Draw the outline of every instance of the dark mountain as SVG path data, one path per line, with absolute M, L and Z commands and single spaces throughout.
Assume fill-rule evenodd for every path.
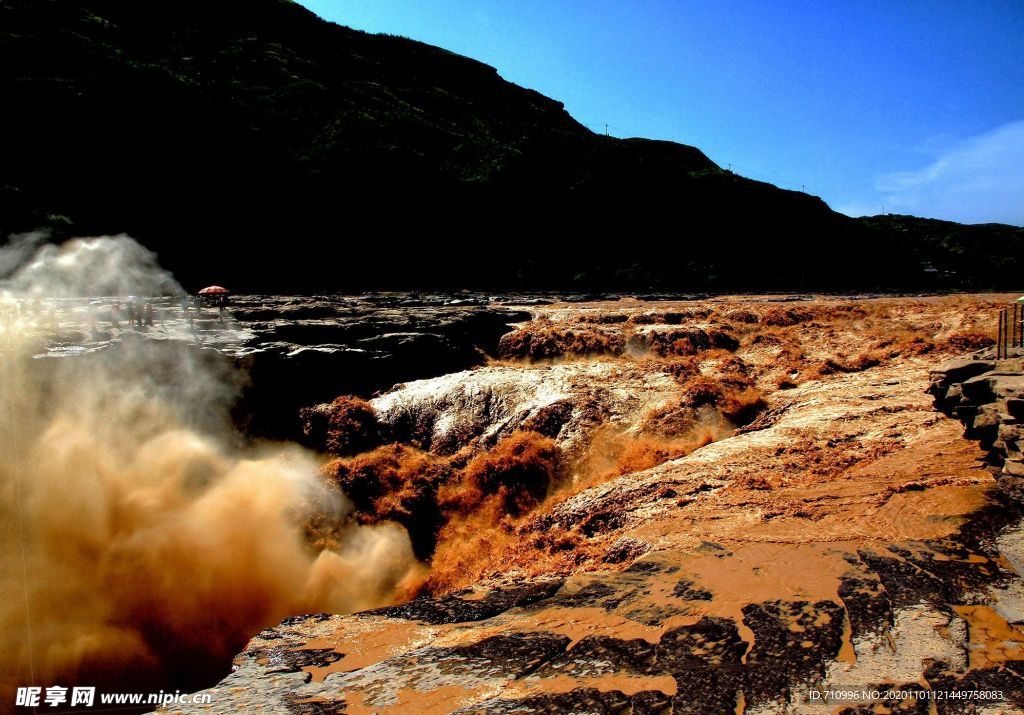
M 963 226 L 904 217 L 853 220 L 831 211 L 820 199 L 742 178 L 718 167 L 697 149 L 674 143 L 598 136 L 574 121 L 556 101 L 502 80 L 493 68 L 428 45 L 392 36 L 370 35 L 324 22 L 298 5 L 282 0 L 3 0 L 0 11 L 0 232 L 47 226 L 58 236 L 126 232 L 147 244 L 188 284 L 223 282 L 239 290 L 349 290 L 387 287 L 712 290 L 893 289 L 1008 286 L 1020 275 L 1024 230 L 1001 226 Z

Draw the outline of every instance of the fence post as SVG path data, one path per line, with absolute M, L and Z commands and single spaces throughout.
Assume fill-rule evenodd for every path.
M 1003 359 L 1005 347 L 1005 333 L 1006 309 L 1002 308 L 999 312 L 997 349 L 996 356 L 996 360 Z

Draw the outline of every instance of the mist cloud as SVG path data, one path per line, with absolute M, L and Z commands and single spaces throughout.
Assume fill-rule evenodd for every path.
M 0 250 L 0 265 L 20 265 L 0 285 L 0 567 L 0 698 L 16 685 L 84 684 L 179 685 L 224 667 L 250 636 L 289 615 L 322 611 L 345 612 L 391 602 L 403 581 L 418 571 L 405 530 L 390 524 L 368 527 L 349 524 L 350 502 L 318 478 L 318 457 L 289 444 L 238 448 L 227 415 L 237 380 L 220 356 L 177 340 L 145 340 L 132 332 L 91 354 L 70 358 L 32 358 L 45 335 L 30 313 L 37 298 L 184 292 L 149 252 L 126 236 L 73 241 L 58 248 L 25 238 Z M 330 539 L 310 540 L 312 518 L 330 526 Z M 26 261 L 25 247 L 37 249 Z

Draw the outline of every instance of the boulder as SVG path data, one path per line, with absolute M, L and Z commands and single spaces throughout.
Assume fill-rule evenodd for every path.
M 981 406 L 977 411 L 966 432 L 967 438 L 981 440 L 984 444 L 992 445 L 997 438 L 999 428 L 1004 418 L 1005 413 L 1000 409 L 999 405 L 990 403 Z
M 947 386 L 953 383 L 961 382 L 986 372 L 994 370 L 996 366 L 995 362 L 991 360 L 984 360 L 969 356 L 960 356 L 943 362 L 928 372 L 932 383 L 941 381 Z
M 1024 397 L 1024 374 L 1014 373 L 1007 373 L 992 371 L 970 378 L 962 383 L 963 396 L 973 402 L 981 403 L 988 402 L 999 402 L 1004 404 L 1008 399 Z
M 929 371 L 930 384 L 928 391 L 933 397 L 938 408 L 947 414 L 951 413 L 952 409 L 959 404 L 963 394 L 960 385 L 965 381 L 991 371 L 995 368 L 995 362 L 990 360 L 983 360 L 970 356 L 961 356 L 945 361 Z
M 961 421 L 965 426 L 965 437 L 979 440 L 990 452 L 990 457 L 996 464 L 1005 463 L 1004 473 L 1016 476 L 1023 469 L 1019 462 L 1024 427 L 1019 423 L 1024 417 L 1024 376 L 1019 361 L 1010 360 L 996 361 L 972 355 L 947 360 L 929 372 L 930 384 L 927 392 L 932 395 L 937 408 Z
M 1024 477 L 1024 462 L 1018 461 L 1009 461 L 1009 460 L 1004 463 L 1002 471 L 1004 474 L 1015 477 Z

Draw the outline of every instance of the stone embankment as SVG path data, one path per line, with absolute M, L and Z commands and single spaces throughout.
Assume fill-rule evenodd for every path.
M 936 366 L 930 373 L 931 383 L 929 389 L 938 408 L 948 415 L 958 418 L 966 427 L 967 438 L 979 440 L 989 452 L 989 458 L 993 467 L 1008 475 L 1024 477 L 1024 374 L 1024 357 L 995 360 L 991 350 L 951 359 Z

